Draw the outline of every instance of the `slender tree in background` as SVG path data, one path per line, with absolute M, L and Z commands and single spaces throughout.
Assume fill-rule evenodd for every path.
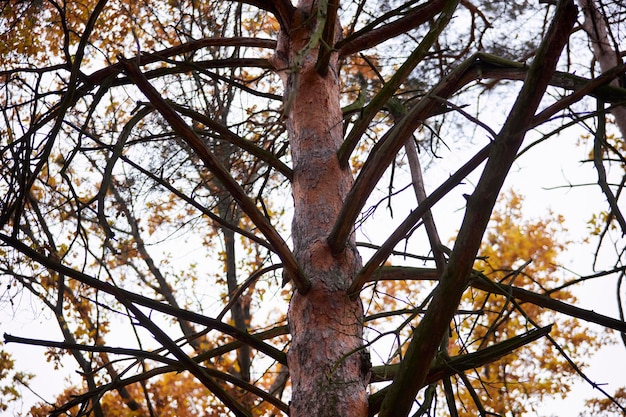
M 626 321 L 579 308 L 572 288 L 592 278 L 617 278 L 619 312 L 626 224 L 619 207 L 626 157 L 620 117 L 626 97 L 621 26 L 626 13 L 618 3 L 561 1 L 547 2 L 316 0 L 174 1 L 100 1 L 92 3 L 45 1 L 0 1 L 2 17 L 0 231 L 4 312 L 19 311 L 24 298 L 42 308 L 59 326 L 59 340 L 42 340 L 34 334 L 4 334 L 6 342 L 44 346 L 49 360 L 65 367 L 71 355 L 82 379 L 51 403 L 33 407 L 32 415 L 280 415 L 301 416 L 516 415 L 538 409 L 537 399 L 566 392 L 576 376 L 587 380 L 580 363 L 611 336 L 591 333 L 583 321 L 626 334 Z M 604 199 L 589 224 L 599 239 L 594 276 L 574 276 L 559 269 L 561 217 L 526 220 L 521 197 L 512 192 L 497 211 L 493 210 L 515 160 L 567 134 L 582 135 L 595 138 L 591 158 Z M 445 197 L 465 209 L 451 249 L 439 234 L 437 203 Z M 594 409 L 625 411 L 623 390 L 602 391 L 603 397 L 590 404 Z M 447 172 L 440 184 L 423 173 L 422 163 Z M 3 351 L 0 378 L 16 366 Z M 610 243 L 614 257 L 600 266 L 599 257 Z M 20 394 L 9 384 L 0 406 Z M 17 373 L 15 380 L 26 386 L 31 376 Z M 527 135 L 535 142 L 522 148 Z

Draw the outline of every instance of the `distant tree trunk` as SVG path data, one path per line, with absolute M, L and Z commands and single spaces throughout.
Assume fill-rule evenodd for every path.
M 622 63 L 619 51 L 615 49 L 612 45 L 604 15 L 598 9 L 593 0 L 578 0 L 585 18 L 583 27 L 589 38 L 594 56 L 600 67 L 603 73 L 614 67 Z M 623 137 L 626 137 L 626 107 L 622 106 L 615 106 L 611 111 Z M 612 85 L 619 85 L 618 80 L 613 80 Z
M 223 228 L 222 231 L 224 242 L 224 246 L 226 269 L 227 286 L 230 297 L 234 296 L 238 288 L 236 263 L 235 242 L 235 232 L 227 228 Z M 231 309 L 231 315 L 236 328 L 245 332 L 249 331 L 250 311 L 248 301 L 243 297 L 238 297 L 235 301 Z M 250 346 L 243 344 L 237 351 L 238 372 L 242 380 L 250 382 L 250 369 L 251 365 L 250 352 Z M 231 222 L 233 218 L 222 216 Z M 231 297 L 228 301 L 232 301 Z
M 285 85 L 285 110 L 292 155 L 294 173 L 292 191 L 295 205 L 292 232 L 295 255 L 311 284 L 311 289 L 304 295 L 295 290 L 291 300 L 288 315 L 291 337 L 288 361 L 292 384 L 290 417 L 335 416 L 367 416 L 367 362 L 362 350 L 363 310 L 360 300 L 351 300 L 346 290 L 362 264 L 353 241 L 338 256 L 333 256 L 327 244 L 327 238 L 353 181 L 350 169 L 341 169 L 336 153 L 342 142 L 342 116 L 339 99 L 339 83 L 336 53 L 332 55 L 326 75 L 322 75 L 315 69 L 319 47 L 306 47 L 316 28 L 316 1 L 304 0 L 299 3 L 288 33 L 283 28 L 273 61 Z
M 237 267 L 235 249 L 235 232 L 225 227 L 221 229 L 224 240 L 224 259 L 226 266 L 226 283 L 228 287 L 229 301 L 232 301 L 232 297 L 236 294 L 238 288 L 237 277 Z M 250 305 L 242 295 L 235 300 L 230 311 L 235 327 L 240 330 L 245 332 L 249 332 L 250 316 Z M 239 366 L 238 374 L 245 382 L 250 382 L 250 346 L 243 344 L 237 351 L 237 363 Z M 220 216 L 230 222 L 239 220 L 238 214 L 230 214 L 229 210 L 223 213 L 220 209 Z M 219 205 L 224 207 L 224 204 Z

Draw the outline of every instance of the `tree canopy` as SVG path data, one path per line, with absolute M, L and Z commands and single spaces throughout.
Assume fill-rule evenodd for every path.
M 626 172 L 626 67 L 623 62 L 625 10 L 619 1 L 492 1 L 266 0 L 206 0 L 65 2 L 56 0 L 0 1 L 0 275 L 3 285 L 1 324 L 31 305 L 58 327 L 57 339 L 40 338 L 26 327 L 19 334 L 5 333 L 0 359 L 0 408 L 24 415 L 232 416 L 298 416 L 521 415 L 540 411 L 544 398 L 566 395 L 574 382 L 584 380 L 599 391 L 581 414 L 626 412 L 625 387 L 602 387 L 585 374 L 588 357 L 606 343 L 626 343 L 623 309 L 626 222 L 621 210 Z M 546 209 L 537 211 L 507 182 L 516 167 L 559 164 L 569 158 L 578 162 L 582 180 L 533 174 L 537 187 L 567 186 L 581 206 L 593 206 L 584 236 L 567 234 L 566 219 L 549 208 L 558 191 L 546 191 Z M 34 344 L 54 366 L 75 368 L 79 375 L 64 387 L 59 379 L 58 396 L 25 411 L 10 408 L 34 376 L 22 371 L 7 347 Z M 587 310 L 580 302 L 580 289 L 598 288 L 617 309 L 617 316 Z M 565 268 L 568 249 L 575 240 L 595 249 L 584 272 Z M 563 152 L 549 154 L 557 143 Z

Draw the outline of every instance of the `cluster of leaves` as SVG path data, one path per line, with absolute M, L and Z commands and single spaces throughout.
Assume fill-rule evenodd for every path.
M 15 370 L 15 362 L 11 355 L 3 349 L 0 352 L 0 411 L 7 411 L 12 403 L 20 399 L 21 395 L 20 389 L 22 385 L 27 385 L 34 375 L 21 372 Z

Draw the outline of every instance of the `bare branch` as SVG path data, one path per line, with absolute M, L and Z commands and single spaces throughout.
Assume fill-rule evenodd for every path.
M 220 321 L 191 311 L 180 309 L 117 287 L 70 268 L 43 254 L 38 252 L 22 242 L 10 236 L 0 233 L 0 240 L 4 242 L 43 266 L 96 289 L 112 295 L 118 299 L 122 298 L 127 302 L 132 302 L 180 319 L 196 323 L 222 332 L 260 351 L 282 363 L 286 363 L 285 353 L 271 346 L 260 341 L 248 333 L 240 331 L 234 327 Z
M 567 41 L 576 18 L 576 8 L 572 1 L 560 1 L 549 29 L 528 72 L 526 81 L 500 134 L 494 141 L 486 167 L 473 195 L 469 197 L 466 214 L 447 267 L 433 295 L 430 307 L 418 326 L 410 343 L 400 371 L 391 386 L 390 391 L 381 405 L 381 417 L 407 415 L 417 392 L 423 386 L 428 370 L 428 361 L 424 358 L 433 358 L 454 314 L 457 305 L 468 283 L 468 278 L 499 191 L 524 137 L 529 125 L 555 69 L 556 64 Z
M 91 346 L 82 344 L 67 342 L 57 342 L 53 341 L 19 337 L 4 333 L 4 343 L 15 343 L 36 346 L 41 346 L 55 348 L 59 349 L 76 350 L 91 352 L 104 352 L 113 354 L 130 356 L 132 358 L 142 358 L 149 359 L 160 362 L 183 369 L 179 361 L 167 357 L 154 352 L 137 349 L 133 349 L 117 347 L 103 346 Z
M 276 45 L 276 41 L 272 39 L 256 38 L 236 37 L 228 38 L 216 37 L 190 41 L 175 46 L 151 53 L 144 53 L 132 59 L 138 60 L 138 65 L 145 65 L 162 61 L 167 58 L 191 52 L 204 48 L 220 46 L 250 47 L 274 49 Z M 83 81 L 86 85 L 86 89 L 92 86 L 101 84 L 107 78 L 116 76 L 123 71 L 123 64 L 119 62 L 84 77 Z
M 172 128 L 197 154 L 201 158 L 205 165 L 219 180 L 273 246 L 281 259 L 286 270 L 292 278 L 299 291 L 306 293 L 310 287 L 310 283 L 301 270 L 291 251 L 275 229 L 258 209 L 253 201 L 246 194 L 239 184 L 235 181 L 198 136 L 184 121 L 180 115 L 164 100 L 156 90 L 145 78 L 134 61 L 122 60 L 125 70 L 154 106 L 169 123 Z
M 447 359 L 439 358 L 431 365 L 425 380 L 424 385 L 425 386 L 456 374 L 461 374 L 466 371 L 471 369 L 478 368 L 486 364 L 491 363 L 509 354 L 513 351 L 537 340 L 542 337 L 548 335 L 553 325 L 549 325 L 544 327 L 534 329 L 526 333 L 519 335 L 472 353 L 452 357 Z M 372 367 L 372 382 L 388 381 L 394 379 L 401 368 L 401 364 L 387 365 Z M 381 390 L 370 396 L 370 405 L 369 416 L 373 416 L 379 412 L 383 400 L 389 391 L 389 386 Z
M 470 280 L 471 287 L 485 291 L 513 297 L 521 301 L 530 303 L 558 312 L 606 327 L 614 329 L 621 332 L 626 332 L 626 322 L 606 316 L 600 314 L 590 310 L 586 310 L 563 302 L 552 298 L 547 295 L 538 294 L 518 287 L 498 284 L 481 274 L 478 274 Z
M 238 0 L 244 3 L 246 3 L 268 11 L 274 14 L 280 25 L 284 30 L 289 31 L 291 28 L 292 21 L 295 10 L 295 8 L 289 0 Z
M 471 159 L 451 176 L 425 199 L 421 203 L 418 208 L 411 212 L 401 224 L 395 230 L 361 270 L 353 282 L 349 290 L 349 294 L 356 296 L 362 287 L 370 278 L 391 253 L 396 245 L 431 208 L 452 189 L 457 186 L 460 182 L 483 162 L 487 157 L 489 153 L 491 144 L 482 149 Z
M 411 54 L 372 100 L 361 112 L 359 118 L 345 140 L 338 152 L 338 157 L 341 164 L 346 167 L 351 154 L 362 136 L 375 116 L 389 101 L 414 68 L 421 62 L 436 41 L 439 35 L 447 25 L 452 17 L 455 10 L 458 5 L 458 1 L 454 0 L 447 0 L 440 15 L 437 20 L 415 50 Z
M 597 101 L 597 108 L 599 113 L 598 118 L 598 128 L 595 133 L 593 153 L 593 159 L 594 165 L 598 174 L 598 183 L 602 191 L 608 200 L 612 216 L 614 216 L 620 226 L 622 231 L 622 235 L 626 234 L 626 220 L 624 217 L 618 204 L 617 198 L 612 191 L 607 182 L 607 175 L 602 158 L 604 153 L 603 149 L 606 143 L 606 118 L 604 108 L 604 103 Z
M 335 46 L 339 51 L 341 56 L 347 56 L 366 49 L 371 48 L 385 41 L 408 31 L 421 25 L 430 20 L 446 6 L 449 2 L 445 0 L 434 0 L 418 6 L 407 13 L 403 12 L 404 16 L 382 26 L 378 28 L 375 27 L 381 22 L 388 18 L 400 13 L 400 10 L 395 10 L 385 15 L 339 42 Z

